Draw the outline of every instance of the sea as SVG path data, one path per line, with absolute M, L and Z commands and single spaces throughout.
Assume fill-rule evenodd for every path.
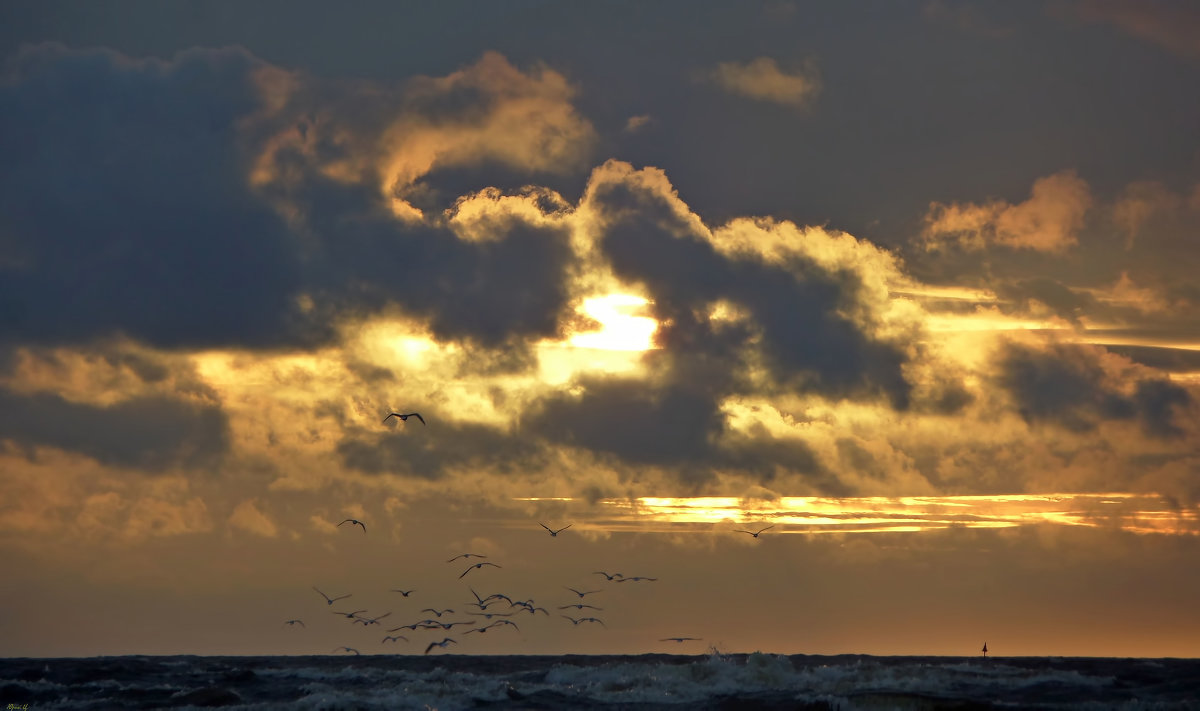
M 128 656 L 81 658 L 0 658 L 0 708 L 15 711 L 30 709 L 104 709 L 196 708 L 348 710 L 353 709 L 538 709 L 735 711 L 901 709 L 1200 709 L 1200 660 L 1030 657 L 985 658 L 843 655 L 831 656 L 718 653 L 698 655 L 636 655 L 492 656 L 455 654 L 332 656 Z

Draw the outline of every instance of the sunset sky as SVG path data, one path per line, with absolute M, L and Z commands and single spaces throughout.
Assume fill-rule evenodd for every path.
M 356 2 L 8 2 L 0 5 L 0 642 L 0 656 L 147 654 L 325 654 L 344 644 L 368 653 L 422 653 L 429 642 L 455 636 L 454 653 L 745 652 L 975 655 L 986 640 L 994 655 L 1200 656 L 1200 19 L 1197 3 L 1156 0 L 1050 0 L 1046 2 Z M 473 592 L 532 599 L 550 613 L 510 617 L 521 629 L 401 631 L 410 641 L 382 644 L 385 630 L 430 617 L 421 609 L 452 607 L 466 621 Z M 369 626 L 330 614 L 362 610 L 389 617 Z M 616 583 L 594 571 L 656 579 Z M 315 590 L 353 597 L 328 606 Z

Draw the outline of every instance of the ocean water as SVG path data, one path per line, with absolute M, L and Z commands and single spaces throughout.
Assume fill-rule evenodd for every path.
M 879 657 L 858 655 L 827 656 L 712 653 L 705 655 L 496 656 L 437 654 L 426 656 L 141 656 L 0 660 L 0 709 L 135 709 L 150 708 L 319 709 L 582 709 L 614 711 L 621 709 L 826 710 L 895 709 L 1200 709 L 1200 660 L 1177 659 Z

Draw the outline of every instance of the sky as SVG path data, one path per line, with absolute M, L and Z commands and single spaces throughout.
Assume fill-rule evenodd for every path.
M 1200 221 L 1200 6 L 1163 0 L 655 3 L 149 2 L 0 3 L 0 563 L 0 655 L 239 654 L 422 653 L 429 642 L 454 637 L 450 652 L 511 654 L 733 652 L 977 655 L 985 641 L 993 655 L 1200 656 Z M 449 606 L 466 626 L 387 633 Z M 497 592 L 546 611 L 467 604 Z M 502 610 L 517 624 L 472 634 Z

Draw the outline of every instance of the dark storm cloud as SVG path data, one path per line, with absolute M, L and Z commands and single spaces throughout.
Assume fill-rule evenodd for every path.
M 288 76 L 241 50 L 188 50 L 169 61 L 133 60 L 106 50 L 76 51 L 45 44 L 25 49 L 11 60 L 7 79 L 0 87 L 0 261 L 0 313 L 7 327 L 0 339 L 50 344 L 83 342 L 118 333 L 160 347 L 240 346 L 244 347 L 313 346 L 333 338 L 333 322 L 344 315 L 367 316 L 394 302 L 428 320 L 438 338 L 470 340 L 489 347 L 509 346 L 521 336 L 553 336 L 566 301 L 565 266 L 571 254 L 565 231 L 497 216 L 486 241 L 466 242 L 443 224 L 402 223 L 389 213 L 375 173 L 368 169 L 354 181 L 329 179 L 321 171 L 337 161 L 358 161 L 364 146 L 380 139 L 397 112 L 416 112 L 414 126 L 436 133 L 439 119 L 471 130 L 503 95 L 426 79 L 413 99 L 380 100 L 372 87 L 323 81 L 306 90 L 302 77 Z M 529 91 L 549 106 L 560 99 L 551 76 L 528 77 L 491 55 L 474 73 L 499 72 L 509 92 Z M 251 187 L 252 175 L 266 166 L 290 182 Z M 284 141 L 265 157 L 261 151 L 284 129 L 303 139 L 303 150 Z M 569 124 L 585 134 L 588 126 L 563 110 Z M 436 138 L 459 151 L 453 130 Z M 286 223 L 277 208 L 285 203 L 295 209 Z M 301 308 L 301 295 L 313 296 L 313 308 Z M 341 112 L 331 128 L 327 109 Z M 488 139 L 503 146 L 503 136 Z
M 431 419 L 428 427 L 410 419 L 401 430 L 381 436 L 354 432 L 338 444 L 337 451 L 345 466 L 369 474 L 391 474 L 437 480 L 451 469 L 467 466 L 486 468 L 489 473 L 501 476 L 519 473 L 543 466 L 542 451 L 538 446 L 504 431 L 483 425 L 468 423 L 451 423 Z
M 754 259 L 732 258 L 717 252 L 660 194 L 615 180 L 592 187 L 591 199 L 614 218 L 607 224 L 601 243 L 619 277 L 645 285 L 655 303 L 656 317 L 663 322 L 661 344 L 669 348 L 694 347 L 688 342 L 675 344 L 674 324 L 688 322 L 690 314 L 703 313 L 713 301 L 726 298 L 749 310 L 763 337 L 761 347 L 771 372 L 781 383 L 837 397 L 868 397 L 883 393 L 898 410 L 908 407 L 911 389 L 900 371 L 907 356 L 893 345 L 873 340 L 844 315 L 860 297 L 860 276 L 848 271 L 830 272 L 797 255 L 784 264 L 770 264 Z
M 156 396 L 135 398 L 104 406 L 75 403 L 51 393 L 23 394 L 0 388 L 0 440 L 7 440 L 33 458 L 35 447 L 52 447 L 89 456 L 104 464 L 159 471 L 174 465 L 203 466 L 212 464 L 230 448 L 227 418 L 218 407 L 192 404 L 179 400 Z
M 998 381 L 1013 396 L 1018 413 L 1028 422 L 1052 422 L 1070 430 L 1080 432 L 1093 430 L 1101 420 L 1136 420 L 1149 435 L 1163 438 L 1178 436 L 1184 432 L 1175 421 L 1179 409 L 1190 404 L 1192 399 L 1186 390 L 1165 380 L 1146 379 L 1138 382 L 1132 396 L 1124 394 L 1116 388 L 1100 359 L 1101 350 L 1091 347 L 1056 343 L 1042 350 L 1016 344 L 1010 344 L 1001 359 Z
M 2 338 L 47 343 L 77 342 L 117 332 L 165 347 L 229 344 L 267 345 L 310 341 L 321 334 L 304 325 L 291 304 L 299 279 L 287 233 L 275 213 L 247 192 L 245 153 L 239 149 L 236 125 L 262 106 L 252 75 L 264 65 L 241 50 L 188 50 L 169 62 L 132 60 L 106 50 L 73 51 L 53 44 L 27 48 L 11 59 L 0 93 L 0 228 L 6 235 L 0 260 L 0 311 L 7 327 Z

